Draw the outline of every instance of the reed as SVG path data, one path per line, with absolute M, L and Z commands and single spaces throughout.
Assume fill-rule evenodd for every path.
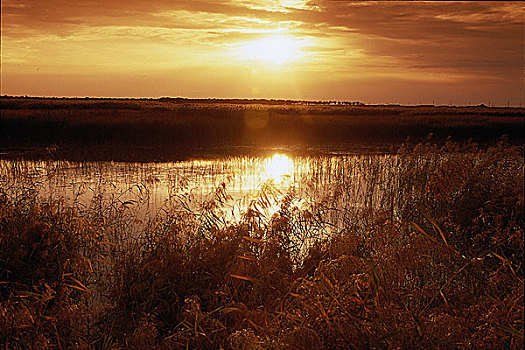
M 342 106 L 286 104 L 237 103 L 192 101 L 181 102 L 150 100 L 15 99 L 2 97 L 1 144 L 5 156 L 38 159 L 44 157 L 55 159 L 134 161 L 165 161 L 185 159 L 193 156 L 212 153 L 251 152 L 255 149 L 271 147 L 295 147 L 299 153 L 307 148 L 331 147 L 338 145 L 375 148 L 384 151 L 396 150 L 409 137 L 422 142 L 432 132 L 436 140 L 445 141 L 449 135 L 456 141 L 464 142 L 470 139 L 479 143 L 490 144 L 506 134 L 512 144 L 523 144 L 525 129 L 523 108 L 447 107 L 421 106 L 412 107 L 396 106 Z
M 270 205 L 275 190 L 269 184 L 249 205 L 238 221 L 227 223 L 222 215 L 228 192 L 221 184 L 199 207 L 191 206 L 188 192 L 160 211 L 151 214 L 138 231 L 132 229 L 132 222 L 138 218 L 133 204 L 120 199 L 124 197 L 99 194 L 86 206 L 65 206 L 62 201 L 40 200 L 29 183 L 20 191 L 2 181 L 0 200 L 1 243 L 0 256 L 0 341 L 4 348 L 212 348 L 284 348 L 301 349 L 324 348 L 523 348 L 523 301 L 524 163 L 522 146 L 512 146 L 504 140 L 484 148 L 450 142 L 407 144 L 386 161 L 364 156 L 319 167 L 330 174 L 330 181 L 320 173 L 314 174 L 309 188 L 319 186 L 319 178 L 328 182 L 302 205 L 296 203 L 305 194 L 293 188 L 280 199 L 277 210 L 265 215 L 264 208 Z M 16 172 L 23 174 L 23 164 L 16 164 Z M 363 205 L 355 206 L 357 195 Z

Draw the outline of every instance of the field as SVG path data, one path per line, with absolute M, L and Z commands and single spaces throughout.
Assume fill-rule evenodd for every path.
M 171 101 L 2 99 L 2 158 L 12 160 L 0 183 L 0 344 L 7 349 L 39 348 L 126 349 L 367 349 L 400 348 L 523 349 L 524 287 L 524 185 L 523 109 L 474 107 L 428 107 L 308 105 Z M 147 219 L 136 233 L 137 214 L 133 202 L 116 200 L 99 193 L 88 203 L 67 204 L 59 196 L 38 197 L 38 178 L 22 169 L 21 163 L 33 159 L 160 161 L 233 152 L 256 153 L 269 147 L 307 153 L 314 149 L 366 149 L 389 154 L 385 164 L 366 154 L 354 161 L 342 162 L 330 176 L 313 179 L 308 184 L 323 188 L 298 206 L 299 193 L 293 186 L 280 195 L 277 210 L 270 215 L 263 214 L 273 196 L 281 191 L 275 183 L 264 184 L 236 223 L 225 223 L 222 216 L 229 193 L 221 183 L 206 201 L 190 206 L 191 197 L 184 196 Z M 154 182 L 145 174 L 140 183 L 144 197 Z
M 308 153 L 321 148 L 331 149 L 339 147 L 360 149 L 369 148 L 384 152 L 396 151 L 409 137 L 413 141 L 426 140 L 431 133 L 434 139 L 443 141 L 450 137 L 453 141 L 464 142 L 468 140 L 482 144 L 495 142 L 505 135 L 511 144 L 523 144 L 525 132 L 525 108 L 458 107 L 438 106 L 365 106 L 361 105 L 293 104 L 289 101 L 265 101 L 182 100 L 174 99 L 146 100 L 76 99 L 28 99 L 3 97 L 1 101 L 1 144 L 4 157 L 42 158 L 50 155 L 49 147 L 53 146 L 53 157 L 78 160 L 163 161 L 181 159 L 196 156 L 254 152 L 269 147 L 283 147 L 290 151 Z

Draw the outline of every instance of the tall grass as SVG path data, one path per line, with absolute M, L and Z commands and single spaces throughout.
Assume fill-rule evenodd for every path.
M 85 210 L 39 200 L 29 186 L 26 191 L 16 191 L 3 184 L 0 200 L 1 243 L 0 256 L 0 341 L 5 348 L 226 348 L 235 349 L 258 348 L 523 348 L 523 287 L 524 169 L 523 148 L 501 142 L 484 149 L 469 145 L 425 143 L 405 146 L 387 163 L 364 157 L 362 162 L 332 163 L 330 185 L 307 205 L 297 206 L 300 191 L 286 193 L 272 217 L 264 216 L 260 209 L 267 205 L 273 189 L 267 188 L 250 204 L 238 222 L 226 224 L 221 216 L 221 206 L 228 195 L 223 186 L 197 210 L 188 210 L 182 196 L 178 204 L 151 217 L 138 235 L 131 233 L 132 207 L 99 197 Z M 355 196 L 362 196 L 361 205 L 355 206 Z M 314 177 L 310 186 L 319 186 Z
M 444 140 L 449 136 L 458 141 L 465 141 L 471 138 L 477 142 L 492 143 L 506 133 L 512 143 L 524 143 L 525 126 L 522 108 L 361 106 L 317 106 L 281 104 L 275 105 L 220 103 L 177 103 L 154 101 L 101 100 L 19 99 L 2 98 L 1 145 L 5 153 L 14 157 L 38 158 L 45 157 L 82 160 L 163 161 L 184 159 L 203 152 L 221 153 L 223 148 L 233 148 L 238 152 L 247 152 L 255 147 L 294 146 L 300 151 L 308 147 L 331 147 L 335 144 L 364 145 L 388 150 L 391 145 L 397 149 L 409 136 L 420 141 L 432 132 L 437 139 Z

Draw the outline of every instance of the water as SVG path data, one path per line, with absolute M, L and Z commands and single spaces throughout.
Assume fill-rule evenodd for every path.
M 305 210 L 318 211 L 320 207 L 324 215 L 323 220 L 331 227 L 337 227 L 351 216 L 353 211 L 365 208 L 379 209 L 386 206 L 385 195 L 394 183 L 397 158 L 391 155 L 345 155 L 300 157 L 276 153 L 266 157 L 229 157 L 217 159 L 199 159 L 179 162 L 153 163 L 77 162 L 63 161 L 24 161 L 0 160 L 0 179 L 2 187 L 14 195 L 28 188 L 36 191 L 40 200 L 56 200 L 84 211 L 92 209 L 96 203 L 103 201 L 109 205 L 134 212 L 137 224 L 145 221 L 149 218 L 169 210 L 179 210 L 197 213 L 212 209 L 225 225 L 239 220 L 248 208 L 255 209 L 264 218 L 269 219 L 281 207 L 283 199 L 287 194 L 291 199 L 291 206 Z

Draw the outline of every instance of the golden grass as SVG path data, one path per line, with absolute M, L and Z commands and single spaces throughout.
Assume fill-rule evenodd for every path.
M 308 227 L 330 222 L 327 209 L 337 197 L 347 195 L 343 185 L 314 208 L 294 208 L 291 194 L 282 201 L 280 210 L 269 220 L 259 220 L 256 210 L 247 211 L 240 222 L 227 226 L 212 223 L 220 218 L 204 213 L 167 211 L 151 219 L 140 236 L 130 237 L 126 210 L 109 210 L 111 203 L 98 203 L 86 214 L 55 203 L 41 203 L 30 190 L 16 195 L 3 185 L 0 197 L 0 342 L 4 348 L 93 348 L 100 349 L 135 348 L 189 348 L 212 349 L 283 348 L 298 349 L 335 348 L 440 348 L 521 349 L 523 345 L 523 294 L 524 170 L 523 148 L 500 142 L 482 151 L 472 144 L 464 146 L 449 142 L 442 146 L 431 144 L 405 145 L 398 154 L 396 174 L 385 186 L 396 185 L 396 191 L 386 191 L 368 198 L 369 208 L 339 207 L 344 212 L 342 230 L 334 235 L 311 240 L 307 250 L 297 249 L 295 237 L 308 237 Z M 367 177 L 380 176 L 380 168 L 371 163 Z M 349 170 L 332 181 L 345 183 Z

